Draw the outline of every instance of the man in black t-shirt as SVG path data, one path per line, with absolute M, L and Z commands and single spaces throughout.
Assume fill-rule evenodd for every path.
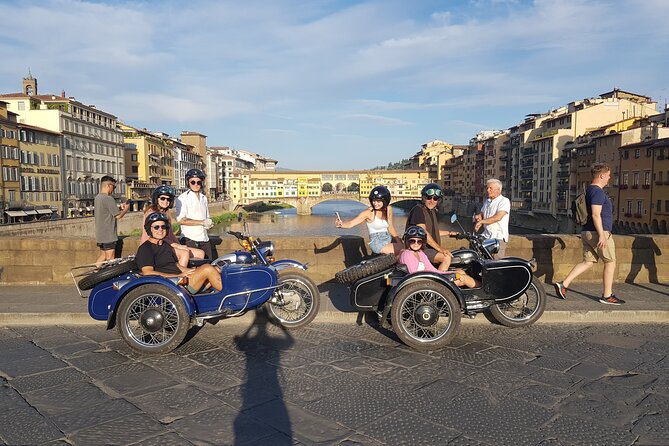
M 440 269 L 448 269 L 452 258 L 450 251 L 441 247 L 441 235 L 451 236 L 457 234 L 455 232 L 440 230 L 437 217 L 436 208 L 443 195 L 441 187 L 435 183 L 428 183 L 421 191 L 422 202 L 412 208 L 408 216 L 405 229 L 413 225 L 423 228 L 427 234 L 427 245 L 423 250 L 432 264 L 440 265 Z
M 143 275 L 155 275 L 165 277 L 188 277 L 188 291 L 194 294 L 201 290 L 208 281 L 217 291 L 222 291 L 222 282 L 219 270 L 211 264 L 205 264 L 195 268 L 188 268 L 180 266 L 174 250 L 169 243 L 164 243 L 164 239 L 167 234 L 169 222 L 165 214 L 156 212 L 149 215 L 145 221 L 145 229 L 150 238 L 138 248 L 135 260 Z

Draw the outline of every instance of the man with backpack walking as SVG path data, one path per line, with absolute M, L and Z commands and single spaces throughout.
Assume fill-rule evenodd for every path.
M 575 265 L 564 280 L 554 284 L 558 297 L 566 299 L 567 291 L 573 280 L 591 267 L 601 259 L 604 263 L 603 274 L 603 292 L 599 302 L 612 305 L 620 305 L 626 302 L 613 295 L 612 286 L 616 263 L 615 248 L 614 240 L 611 233 L 613 223 L 612 202 L 607 196 L 603 189 L 608 183 L 611 177 L 611 169 L 606 163 L 596 163 L 591 167 L 592 181 L 585 193 L 586 206 L 588 215 L 585 224 L 582 229 L 581 238 L 583 249 L 583 261 Z

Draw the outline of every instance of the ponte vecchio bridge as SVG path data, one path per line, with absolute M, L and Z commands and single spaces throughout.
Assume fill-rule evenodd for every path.
M 392 197 L 391 202 L 420 199 L 420 192 L 423 186 L 432 181 L 426 171 L 404 171 L 375 170 L 371 171 L 257 171 L 234 173 L 229 180 L 229 193 L 235 205 L 248 205 L 260 202 L 275 202 L 287 204 L 296 208 L 299 215 L 310 215 L 312 207 L 327 200 L 352 200 L 367 204 L 370 190 L 377 185 L 384 185 L 390 190 Z

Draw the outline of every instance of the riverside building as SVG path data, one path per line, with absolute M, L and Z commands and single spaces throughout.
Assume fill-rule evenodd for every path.
M 125 174 L 122 132 L 117 127 L 117 117 L 99 109 L 93 105 L 86 105 L 72 97 L 66 97 L 64 90 L 60 95 L 38 95 L 37 79 L 30 75 L 23 79 L 23 89 L 20 93 L 0 94 L 0 100 L 8 103 L 8 109 L 17 114 L 18 123 L 46 129 L 62 135 L 60 149 L 62 185 L 62 206 L 66 211 L 65 216 L 70 217 L 92 214 L 94 197 L 99 191 L 101 176 L 110 175 L 118 181 L 114 196 L 118 199 L 126 196 Z
M 20 200 L 19 175 L 19 162 L 20 158 L 19 153 L 17 115 L 8 110 L 8 103 L 0 100 L 0 167 L 2 171 L 0 178 L 0 208 L 2 213 L 0 220 L 3 223 L 12 223 L 18 221 L 22 221 L 27 215 L 22 209 L 22 203 Z

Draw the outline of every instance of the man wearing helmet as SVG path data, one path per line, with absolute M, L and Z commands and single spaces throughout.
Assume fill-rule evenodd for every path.
M 443 195 L 442 187 L 435 183 L 429 183 L 421 189 L 421 203 L 414 206 L 407 217 L 406 228 L 413 226 L 420 226 L 426 233 L 427 238 L 426 249 L 423 250 L 432 264 L 440 265 L 440 269 L 447 269 L 450 265 L 452 258 L 450 251 L 441 247 L 441 235 L 449 236 L 457 234 L 455 232 L 440 230 L 437 215 L 436 208 Z
M 399 238 L 394 228 L 392 221 L 392 209 L 389 205 L 391 199 L 391 195 L 388 189 L 384 186 L 375 186 L 369 194 L 370 207 L 362 212 L 356 217 L 349 221 L 342 221 L 338 213 L 334 224 L 338 228 L 352 228 L 363 222 L 367 225 L 370 237 L 370 248 L 374 254 L 397 254 L 393 244 L 393 240 L 399 241 Z
M 181 224 L 182 243 L 189 247 L 202 249 L 205 253 L 206 258 L 212 259 L 212 251 L 207 231 L 213 224 L 209 216 L 207 196 L 202 192 L 204 188 L 205 174 L 199 169 L 191 169 L 187 172 L 185 177 L 188 189 L 179 196 L 176 205 L 177 221 Z
M 169 223 L 168 217 L 164 214 L 159 212 L 155 212 L 148 215 L 144 224 L 144 228 L 149 238 L 138 249 L 135 260 L 143 275 L 155 275 L 163 277 L 187 277 L 187 290 L 195 295 L 203 288 L 207 282 L 218 291 L 222 291 L 222 281 L 218 269 L 210 264 L 203 264 L 196 268 L 189 268 L 179 265 L 174 249 L 165 240 L 168 233 Z

